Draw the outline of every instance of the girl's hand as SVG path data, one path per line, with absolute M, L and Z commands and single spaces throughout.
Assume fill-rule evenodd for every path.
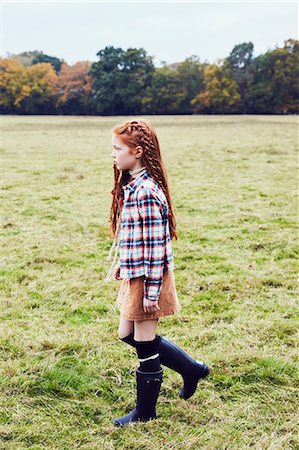
M 121 264 L 117 263 L 114 268 L 113 271 L 113 276 L 114 280 L 118 280 L 122 279 L 120 277 L 120 265 Z
M 152 301 L 148 300 L 145 298 L 143 298 L 143 306 L 144 312 L 149 313 L 153 313 L 156 311 L 160 310 L 160 308 L 158 304 L 158 301 Z

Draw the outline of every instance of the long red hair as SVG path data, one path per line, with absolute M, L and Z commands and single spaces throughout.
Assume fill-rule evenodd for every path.
M 166 170 L 162 158 L 158 139 L 154 129 L 148 121 L 144 120 L 134 120 L 126 121 L 113 127 L 112 132 L 126 145 L 130 148 L 134 148 L 141 145 L 143 149 L 142 161 L 142 165 L 146 167 L 149 175 L 159 184 L 163 191 L 167 200 L 169 209 L 169 230 L 171 239 L 178 239 L 178 235 L 176 229 L 176 220 L 174 214 L 171 198 L 169 191 Z M 113 197 L 110 213 L 110 226 L 109 230 L 112 230 L 113 236 L 115 236 L 117 222 L 123 205 L 124 193 L 122 186 L 129 182 L 130 175 L 128 170 L 119 170 L 113 163 L 114 175 L 114 187 L 111 192 Z

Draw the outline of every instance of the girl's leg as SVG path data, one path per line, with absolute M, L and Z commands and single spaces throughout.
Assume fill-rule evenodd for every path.
M 190 398 L 196 390 L 199 379 L 204 378 L 210 373 L 209 367 L 202 361 L 192 358 L 177 345 L 172 341 L 161 335 L 157 335 L 160 340 L 159 347 L 160 363 L 174 370 L 182 375 L 184 382 L 184 386 L 180 392 L 180 397 L 184 399 Z M 122 338 L 122 341 L 136 348 L 136 341 L 141 340 L 146 336 L 149 340 L 154 338 L 154 324 L 148 323 L 150 324 L 142 324 L 144 323 L 134 321 L 134 329 L 136 324 L 138 329 L 139 334 L 135 333 L 135 340 L 134 337 L 134 330 L 129 334 Z
M 119 338 L 121 339 L 127 336 L 132 333 L 133 333 L 134 327 L 134 322 L 129 320 L 122 316 L 121 315 L 120 320 L 118 331 Z
M 156 404 L 160 389 L 163 377 L 163 370 L 160 365 L 159 350 L 159 339 L 156 333 L 156 328 L 158 319 L 151 319 L 153 320 L 134 321 L 134 336 L 133 340 L 136 345 L 136 349 L 140 364 L 136 371 L 137 402 L 135 408 L 123 417 L 114 419 L 115 426 L 123 426 L 132 422 L 145 421 L 156 418 Z
M 154 339 L 155 339 L 157 326 L 158 318 L 155 319 L 138 321 L 134 321 L 134 339 L 137 341 L 150 341 Z
M 140 364 L 139 370 L 146 372 L 152 372 L 161 370 L 159 352 L 159 339 L 156 333 L 158 318 L 153 319 L 138 321 L 134 321 L 134 340 L 136 347 L 136 349 Z

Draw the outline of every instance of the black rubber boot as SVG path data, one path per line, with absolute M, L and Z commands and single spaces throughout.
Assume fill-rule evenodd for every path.
M 161 364 L 174 370 L 182 375 L 184 381 L 184 385 L 179 394 L 181 398 L 186 400 L 192 396 L 196 390 L 198 382 L 201 378 L 205 378 L 210 372 L 209 367 L 203 362 L 192 358 L 173 342 L 163 336 L 158 335 L 160 340 L 159 351 Z M 123 341 L 134 347 L 135 347 L 133 333 L 121 339 Z
M 126 415 L 120 418 L 113 419 L 114 424 L 119 427 L 128 425 L 129 423 L 136 422 L 145 422 L 151 419 L 156 419 L 156 404 L 163 379 L 163 368 L 157 372 L 141 372 L 137 367 L 136 372 L 137 400 L 136 407 Z

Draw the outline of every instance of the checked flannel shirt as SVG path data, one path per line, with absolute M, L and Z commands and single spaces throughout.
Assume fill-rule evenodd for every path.
M 163 272 L 166 267 L 169 270 L 174 269 L 174 262 L 169 229 L 169 223 L 168 219 L 169 209 L 167 200 L 161 187 L 145 170 L 144 172 L 132 180 L 123 187 L 124 191 L 124 199 L 120 219 L 120 239 L 119 244 L 120 260 L 120 278 L 134 278 L 145 274 L 144 283 L 144 298 L 153 301 L 157 301 L 159 297 L 163 280 Z

